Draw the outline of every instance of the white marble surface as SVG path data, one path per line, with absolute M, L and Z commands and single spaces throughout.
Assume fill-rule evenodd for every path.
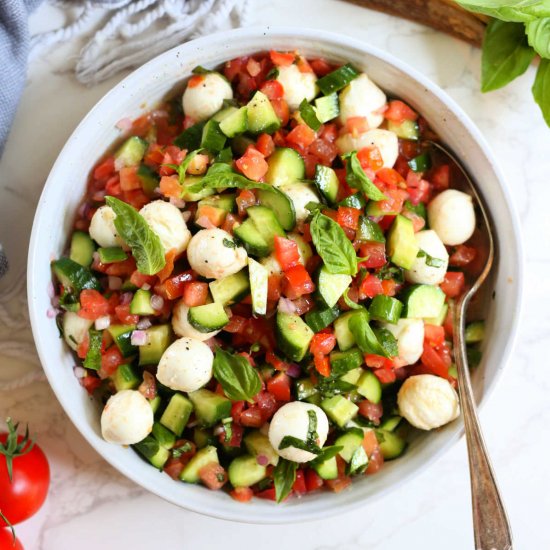
M 298 24 L 346 33 L 362 39 L 397 56 L 429 76 L 461 104 L 489 140 L 507 176 L 522 220 L 527 261 L 525 303 L 517 347 L 499 384 L 481 416 L 515 534 L 516 550 L 550 548 L 550 530 L 546 527 L 550 511 L 550 471 L 547 465 L 550 448 L 550 386 L 547 363 L 550 326 L 548 314 L 550 279 L 550 219 L 548 215 L 550 160 L 550 134 L 529 94 L 535 69 L 504 90 L 485 95 L 478 92 L 480 52 L 451 38 L 422 27 L 341 2 L 327 0 L 277 1 L 258 0 L 251 14 L 255 24 Z M 52 471 L 52 487 L 44 509 L 17 529 L 26 549 L 56 550 L 130 547 L 138 550 L 161 546 L 168 549 L 251 548 L 274 549 L 282 547 L 309 550 L 389 550 L 405 548 L 463 550 L 473 546 L 466 451 L 463 440 L 434 465 L 411 482 L 373 504 L 328 521 L 286 526 L 255 526 L 224 522 L 187 512 L 141 490 L 105 463 L 75 430 L 44 381 L 17 390 L 0 393 L 0 418 L 9 415 L 28 423 L 48 455 Z M 84 114 L 122 75 L 89 90 L 79 85 L 67 69 L 71 49 L 57 47 L 56 52 L 33 61 L 23 99 L 0 166 L 0 240 L 5 245 L 12 263 L 11 275 L 0 283 L 0 297 L 22 277 L 34 207 L 48 172 L 60 148 Z M 24 313 L 24 305 L 12 301 L 8 308 L 18 328 L 9 328 L 0 314 L 0 331 L 8 332 L 32 359 L 32 342 Z M 32 368 L 31 361 L 15 361 L 6 346 L 0 348 L 0 382 L 5 382 Z M 61 11 L 44 5 L 32 17 L 33 30 L 53 29 L 64 20 Z

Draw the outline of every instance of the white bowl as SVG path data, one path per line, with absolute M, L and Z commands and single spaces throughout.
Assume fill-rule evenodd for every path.
M 200 486 L 178 483 L 145 463 L 131 449 L 107 443 L 100 436 L 98 407 L 80 386 L 73 374 L 74 358 L 58 334 L 55 322 L 45 316 L 50 304 L 47 290 L 50 279 L 49 262 L 65 249 L 76 210 L 84 194 L 88 174 L 105 151 L 120 135 L 114 124 L 123 117 L 136 117 L 151 108 L 174 89 L 181 89 L 181 83 L 197 64 L 214 67 L 229 59 L 267 49 L 291 50 L 296 49 L 309 56 L 322 56 L 335 61 L 350 62 L 363 69 L 385 90 L 407 100 L 421 113 L 477 179 L 492 215 L 497 239 L 507 250 L 496 258 L 494 284 L 495 297 L 488 313 L 486 347 L 482 364 L 473 374 L 473 385 L 479 402 L 483 402 L 493 388 L 510 354 L 517 327 L 521 295 L 523 261 L 518 220 L 501 173 L 485 140 L 468 116 L 440 89 L 417 72 L 391 56 L 357 40 L 323 31 L 292 28 L 256 28 L 220 33 L 193 41 L 166 52 L 132 73 L 105 96 L 82 121 L 67 142 L 51 171 L 38 205 L 33 227 L 28 260 L 28 296 L 32 329 L 42 364 L 55 394 L 77 428 L 98 453 L 122 473 L 150 491 L 178 505 L 197 512 L 229 520 L 263 523 L 288 523 L 333 515 L 370 501 L 416 475 L 452 445 L 463 432 L 460 420 L 436 432 L 424 434 L 413 440 L 404 458 L 388 463 L 378 475 L 356 479 L 351 488 L 340 493 L 321 492 L 280 505 L 258 499 L 243 507 L 225 493 L 210 491 Z

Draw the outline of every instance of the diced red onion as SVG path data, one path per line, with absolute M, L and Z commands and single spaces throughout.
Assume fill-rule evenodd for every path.
M 182 213 L 182 216 L 185 222 L 188 222 L 190 219 L 192 215 L 193 214 L 189 211 L 186 211 Z
M 215 429 L 214 427 L 213 434 L 216 436 L 223 434 L 225 431 L 224 427 L 222 426 L 217 426 Z
M 49 308 L 47 311 L 47 317 L 50 319 L 54 318 L 57 314 L 57 310 L 53 308 Z
M 132 120 L 129 118 L 121 118 L 115 125 L 116 128 L 124 131 L 129 130 L 131 129 L 132 125 Z
M 161 296 L 157 295 L 152 295 L 150 300 L 150 304 L 151 306 L 154 310 L 158 311 L 162 309 L 164 304 L 164 300 Z
M 166 110 L 156 109 L 150 113 L 151 118 L 155 119 L 166 118 L 169 116 L 167 111 Z
M 77 379 L 79 379 L 84 378 L 87 374 L 87 370 L 80 366 L 74 366 L 73 369 L 74 374 Z
M 145 331 L 141 330 L 134 330 L 131 335 L 131 344 L 135 346 L 143 346 L 147 344 L 147 334 Z
M 289 314 L 294 314 L 296 310 L 296 306 L 295 305 L 291 300 L 282 297 L 279 299 L 278 306 L 278 311 L 282 313 Z
M 144 283 L 141 287 L 142 290 L 149 290 L 151 289 L 151 285 L 148 283 Z
M 100 261 L 100 257 L 98 252 L 96 251 L 94 251 L 93 254 L 93 261 L 97 263 L 101 262 Z
M 189 428 L 193 428 L 198 425 L 198 420 L 195 419 L 187 423 L 186 427 Z
M 149 318 L 143 318 L 136 324 L 137 329 L 141 330 L 145 330 L 151 327 L 153 325 L 152 324 Z
M 113 276 L 109 276 L 108 279 L 108 286 L 110 290 L 119 290 L 122 286 L 122 279 L 119 277 Z
M 133 295 L 131 292 L 124 292 L 120 297 L 120 304 L 122 305 L 126 305 L 130 303 L 132 301 Z
M 106 316 L 103 316 L 96 319 L 94 325 L 96 330 L 102 330 L 107 329 L 110 325 L 110 318 L 107 314 Z
M 171 196 L 169 202 L 173 205 L 180 209 L 182 209 L 184 208 L 186 204 L 184 200 L 182 199 L 176 198 Z
M 78 215 L 82 218 L 84 218 L 88 212 L 90 207 L 89 203 L 87 202 L 83 202 L 78 209 Z
M 60 299 L 59 296 L 55 296 L 51 299 L 51 303 L 52 307 L 57 309 L 58 308 L 60 303 Z
M 55 289 L 52 281 L 49 281 L 48 285 L 47 286 L 47 294 L 50 299 L 53 299 L 55 295 Z
M 266 455 L 260 454 L 259 454 L 256 459 L 257 463 L 261 466 L 265 466 L 269 463 L 269 459 Z
M 298 378 L 301 374 L 301 369 L 299 365 L 295 363 L 291 363 L 287 369 L 286 372 L 287 375 L 293 378 Z
M 93 200 L 97 202 L 101 202 L 105 198 L 106 192 L 104 189 L 103 190 L 99 190 L 94 193 L 92 197 Z
M 212 229 L 216 227 L 212 222 L 208 216 L 201 216 L 196 220 L 196 224 L 206 229 Z

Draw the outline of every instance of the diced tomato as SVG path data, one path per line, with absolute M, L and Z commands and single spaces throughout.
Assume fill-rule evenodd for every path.
M 399 100 L 394 100 L 389 102 L 388 107 L 384 114 L 385 118 L 394 122 L 400 123 L 406 120 L 415 120 L 418 118 L 418 114 L 413 110 L 409 106 L 403 102 Z
M 220 227 L 224 222 L 227 212 L 224 210 L 207 204 L 197 205 L 197 208 L 195 222 L 202 227 L 209 228 Z
M 108 275 L 122 277 L 129 277 L 133 274 L 136 269 L 136 263 L 133 257 L 130 257 L 125 260 L 120 262 L 116 262 L 111 264 L 107 264 L 104 272 Z
M 157 390 L 156 379 L 154 375 L 149 372 L 145 370 L 143 373 L 143 382 L 139 385 L 138 390 L 145 398 L 151 400 L 155 398 L 157 394 Z
M 123 196 L 123 200 L 132 206 L 138 211 L 144 206 L 150 202 L 149 197 L 144 193 L 142 189 L 135 189 L 137 190 L 126 191 Z
M 137 176 L 137 166 L 128 166 L 126 167 L 122 167 L 119 172 L 121 190 L 125 191 L 129 191 L 141 188 L 141 183 Z
M 235 225 L 238 221 L 241 221 L 236 216 L 230 213 L 228 213 L 225 218 L 225 220 L 221 228 L 225 231 L 231 234 L 233 233 L 233 229 Z
M 227 481 L 227 474 L 224 468 L 218 462 L 212 462 L 202 467 L 199 471 L 199 478 L 206 487 L 212 490 L 220 490 Z
M 381 217 L 383 218 L 377 222 L 380 227 L 384 232 L 389 229 L 389 228 L 392 224 L 396 216 L 394 215 L 387 215 L 383 217 Z
M 362 260 L 360 263 L 360 267 L 373 268 L 383 267 L 387 262 L 385 244 L 372 241 L 360 245 L 359 249 L 359 253 Z
M 308 147 L 308 155 L 312 156 L 317 161 L 316 164 L 322 164 L 326 166 L 331 166 L 338 153 L 338 148 L 334 143 L 325 138 L 320 139 L 318 138 Z
M 428 373 L 445 378 L 448 378 L 448 369 L 449 365 L 444 358 L 442 353 L 437 351 L 429 343 L 425 342 L 422 355 L 420 360 L 422 364 L 427 370 Z
M 238 333 L 242 331 L 247 321 L 243 316 L 233 314 L 228 323 L 223 329 L 225 331 L 231 333 Z
M 283 276 L 277 274 L 273 274 L 268 277 L 268 290 L 267 299 L 270 301 L 276 301 L 280 299 L 281 293 L 281 284 Z
M 244 56 L 242 57 L 236 58 L 226 62 L 224 66 L 224 74 L 229 81 L 232 82 L 238 74 L 245 70 L 244 69 L 249 58 Z
M 272 50 L 268 53 L 273 64 L 277 66 L 288 66 L 294 63 L 296 59 L 296 54 L 291 52 L 279 52 Z
M 321 77 L 333 71 L 333 66 L 323 58 L 316 58 L 311 60 L 310 59 L 310 64 L 313 70 L 318 77 Z
M 108 157 L 94 169 L 93 176 L 95 180 L 104 179 L 109 177 L 114 174 L 115 168 L 114 161 L 114 157 Z
M 369 462 L 367 468 L 365 472 L 367 475 L 371 475 L 377 473 L 382 467 L 384 463 L 384 459 L 382 454 L 379 448 L 371 454 L 369 458 Z M 375 432 L 370 432 L 373 433 Z
M 192 281 L 194 277 L 190 271 L 186 271 L 166 280 L 163 285 L 167 299 L 172 300 L 176 299 L 183 296 L 186 283 Z
M 308 468 L 304 473 L 305 477 L 305 481 L 307 492 L 311 492 L 320 489 L 324 483 L 322 478 L 312 469 Z
M 408 188 L 409 199 L 411 203 L 415 206 L 422 202 L 428 202 L 431 192 L 431 188 L 430 184 L 427 180 L 421 179 L 418 186 Z
M 449 263 L 450 265 L 462 267 L 467 265 L 475 259 L 478 251 L 474 248 L 461 244 L 456 247 L 454 251 L 451 255 L 449 259 Z
M 405 187 L 406 185 L 405 179 L 395 170 L 391 168 L 383 168 L 378 170 L 376 174 L 376 178 L 380 180 L 387 185 L 394 187 Z
M 140 288 L 144 285 L 147 284 L 154 287 L 157 278 L 153 275 L 146 275 L 141 273 L 136 269 L 132 274 L 130 278 L 130 282 L 134 285 Z
M 299 264 L 288 269 L 284 272 L 283 287 L 283 292 L 289 299 L 295 299 L 305 294 L 310 294 L 315 290 L 315 286 L 308 272 L 304 266 Z
M 393 279 L 386 279 L 382 281 L 382 291 L 384 295 L 392 297 L 396 295 L 397 291 L 397 284 L 395 280 Z
M 309 348 L 311 353 L 314 355 L 319 354 L 324 355 L 328 355 L 334 348 L 336 344 L 336 339 L 334 335 L 331 331 L 323 331 L 314 335 L 311 340 Z
M 441 191 L 449 188 L 450 184 L 450 180 L 451 174 L 449 165 L 441 165 L 432 170 L 430 177 L 430 180 L 433 185 L 435 190 Z
M 296 477 L 292 489 L 293 493 L 298 496 L 301 496 L 307 493 L 307 488 L 304 474 L 303 470 L 300 469 L 296 471 Z
M 244 428 L 239 424 L 233 423 L 231 427 L 231 436 L 227 442 L 225 430 L 219 435 L 219 439 L 221 444 L 225 444 L 230 447 L 240 447 L 242 443 L 242 439 L 244 434 Z M 224 395 L 222 389 L 222 396 Z
M 331 371 L 330 361 L 327 355 L 318 354 L 314 356 L 314 365 L 316 369 L 322 376 L 327 377 L 330 375 Z
M 237 501 L 243 503 L 250 501 L 254 495 L 253 490 L 249 487 L 236 487 L 229 493 L 232 498 Z
M 258 138 L 256 143 L 256 147 L 264 157 L 268 157 L 273 153 L 275 149 L 275 145 L 272 138 L 269 134 L 263 133 Z
M 260 86 L 260 91 L 267 96 L 269 100 L 282 99 L 284 96 L 284 89 L 282 85 L 279 81 L 275 80 L 267 80 Z
M 362 445 L 369 459 L 375 451 L 379 448 L 379 444 L 375 433 L 372 429 L 367 431 L 365 431 L 363 440 Z
M 348 487 L 351 483 L 351 478 L 345 474 L 346 464 L 340 456 L 336 456 L 337 463 L 338 469 L 338 478 L 331 480 L 326 480 L 325 483 L 331 490 L 335 492 L 339 492 Z
M 235 164 L 240 171 L 248 178 L 255 181 L 259 181 L 267 173 L 268 165 L 262 153 L 252 146 L 249 146 L 244 155 L 237 160 Z
M 120 323 L 129 325 L 136 324 L 139 320 L 139 315 L 134 315 L 130 313 L 130 304 L 126 304 L 122 305 L 115 306 L 115 313 Z
M 80 379 L 80 383 L 86 390 L 91 396 L 95 390 L 100 387 L 102 382 L 100 378 L 92 375 L 87 375 Z
M 125 361 L 120 351 L 116 345 L 113 345 L 103 353 L 101 357 L 101 366 L 98 372 L 99 376 L 103 379 L 108 377 L 112 375 L 117 370 L 118 366 L 124 363 Z
M 261 64 L 257 61 L 254 58 L 250 57 L 247 62 L 246 69 L 250 76 L 255 77 L 261 72 Z
M 449 307 L 443 325 L 444 331 L 445 329 L 445 334 L 451 338 L 453 337 L 453 313 L 454 305 L 451 303 L 449 303 Z
M 265 361 L 272 366 L 277 370 L 283 372 L 287 370 L 290 364 L 286 362 L 281 359 L 271 351 L 268 351 L 265 356 Z
M 358 226 L 359 218 L 361 214 L 361 210 L 356 208 L 347 207 L 339 206 L 337 213 L 337 222 L 341 227 L 356 230 Z
M 179 477 L 185 466 L 184 462 L 183 462 L 178 458 L 169 458 L 163 467 L 163 471 L 173 479 L 175 480 L 179 480 Z
M 301 56 L 297 56 L 296 60 L 296 64 L 301 73 L 311 73 L 314 71 L 313 70 L 307 59 Z
M 376 425 L 378 425 L 383 414 L 383 407 L 381 402 L 375 404 L 365 399 L 359 403 L 359 413 L 363 416 L 371 421 Z
M 236 401 L 232 403 L 231 410 L 231 416 L 235 424 L 240 424 L 240 418 L 242 413 L 245 408 L 245 401 Z
M 445 341 L 445 331 L 443 326 L 438 326 L 425 323 L 424 328 L 424 337 L 427 342 L 431 345 L 435 347 L 441 346 Z
M 205 75 L 197 74 L 196 74 L 191 77 L 190 78 L 188 82 L 188 88 L 192 88 L 200 86 L 205 79 Z
M 290 114 L 289 106 L 285 99 L 281 98 L 279 99 L 271 99 L 270 102 L 277 116 L 280 121 L 282 126 L 286 126 L 289 120 Z M 284 146 L 286 143 L 286 138 L 284 138 L 283 133 L 278 133 L 279 139 L 283 136 L 283 143 L 278 143 L 278 140 L 274 137 L 276 145 Z
M 86 356 L 88 352 L 89 348 L 89 338 L 87 332 L 84 337 L 77 347 L 77 354 L 80 359 L 84 359 Z
M 150 166 L 155 167 L 163 162 L 164 154 L 162 148 L 159 144 L 151 144 L 144 158 L 144 163 Z
M 360 285 L 360 291 L 367 297 L 372 298 L 377 295 L 383 293 L 382 285 L 381 280 L 372 274 L 367 274 L 363 280 Z
M 162 270 L 157 273 L 156 275 L 162 284 L 172 273 L 174 269 L 174 263 L 176 255 L 176 249 L 170 249 L 165 256 L 165 265 Z
M 316 138 L 316 132 L 306 124 L 298 124 L 295 128 L 290 131 L 286 138 L 287 143 L 291 146 L 293 145 L 299 147 L 306 148 L 314 142 Z
M 452 272 L 448 271 L 445 275 L 444 281 L 440 285 L 440 287 L 446 295 L 450 298 L 455 298 L 459 296 L 462 292 L 464 288 L 465 282 L 464 273 L 460 272 Z
M 91 320 L 95 320 L 101 317 L 109 314 L 109 310 L 110 308 L 108 300 L 96 290 L 90 289 L 83 289 L 80 294 L 80 302 L 81 308 L 78 312 L 78 316 Z
M 364 357 L 365 362 L 368 367 L 377 369 L 382 368 L 387 369 L 391 369 L 393 366 L 393 361 L 390 359 L 380 355 L 372 354 L 365 354 Z
M 384 213 L 388 213 L 394 215 L 401 212 L 404 202 L 407 198 L 409 194 L 405 190 L 398 188 L 390 188 L 383 191 L 387 198 L 377 202 L 377 205 L 380 211 Z
M 284 372 L 280 372 L 267 381 L 267 388 L 268 392 L 272 394 L 277 401 L 283 401 L 287 402 L 291 400 L 291 380 L 289 376 Z
M 122 192 L 120 184 L 120 179 L 117 173 L 106 182 L 105 187 L 105 191 L 107 195 L 114 196 L 119 196 Z
M 359 150 L 357 154 L 357 157 L 360 162 L 363 169 L 369 169 L 375 172 L 383 167 L 383 160 L 379 148 L 375 146 L 371 147 L 366 147 Z
M 264 420 L 261 412 L 259 408 L 257 406 L 246 409 L 242 412 L 240 416 L 239 420 L 242 425 L 246 427 L 252 427 L 259 428 L 264 424 Z
M 396 380 L 396 376 L 394 371 L 389 369 L 376 369 L 372 372 L 376 375 L 380 382 L 385 384 L 394 382 Z
M 196 281 L 192 281 L 185 284 L 183 295 L 183 300 L 185 304 L 189 307 L 193 307 L 203 305 L 205 304 L 207 299 L 209 290 L 208 283 Z
M 270 393 L 266 391 L 260 391 L 255 397 L 254 395 L 254 400 L 257 404 L 258 409 L 259 409 L 262 416 L 263 422 L 267 422 L 271 418 L 278 408 L 277 402 L 274 396 Z
M 266 489 L 255 494 L 256 497 L 268 500 L 276 501 L 276 492 L 274 487 L 268 489 Z
M 250 207 L 255 205 L 257 201 L 256 197 L 253 191 L 249 189 L 242 189 L 239 193 L 236 199 L 238 210 L 239 215 L 243 218 L 246 214 L 246 210 Z
M 357 116 L 347 117 L 344 129 L 345 133 L 349 133 L 355 137 L 369 130 L 369 125 L 367 120 L 365 117 Z
M 300 256 L 298 247 L 295 241 L 281 237 L 276 235 L 274 238 L 274 244 L 275 256 L 283 271 L 285 271 L 299 264 L 300 264 Z

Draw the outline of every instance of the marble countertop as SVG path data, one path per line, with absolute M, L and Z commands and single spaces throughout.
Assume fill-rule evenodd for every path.
M 550 133 L 530 95 L 534 69 L 503 90 L 483 95 L 479 91 L 480 53 L 476 49 L 429 29 L 335 0 L 278 1 L 256 0 L 251 15 L 254 24 L 298 24 L 350 34 L 391 53 L 423 72 L 451 95 L 479 125 L 506 174 L 521 218 L 527 261 L 524 309 L 517 346 L 496 389 L 480 415 L 513 527 L 517 550 L 550 548 L 550 531 L 545 527 L 550 515 L 550 470 L 546 465 L 550 449 L 550 386 L 547 361 L 550 326 L 548 313 L 550 280 L 550 218 L 548 214 L 550 161 Z M 142 490 L 108 465 L 79 435 L 43 380 L 9 392 L 0 392 L 0 419 L 8 415 L 28 423 L 49 458 L 52 472 L 51 490 L 44 508 L 34 517 L 17 527 L 25 549 L 57 550 L 131 547 L 135 550 L 146 550 L 157 544 L 169 549 L 245 548 L 321 550 L 390 550 L 404 548 L 460 550 L 473 547 L 468 470 L 464 439 L 455 445 L 445 456 L 412 481 L 378 501 L 331 520 L 284 526 L 260 526 L 224 522 L 182 510 Z M 33 213 L 45 178 L 64 142 L 84 115 L 123 74 L 90 89 L 78 84 L 68 67 L 69 59 L 62 48 L 31 63 L 28 84 L 0 166 L 0 239 L 11 258 L 11 274 L 0 283 L 0 335 L 10 332 L 10 344 L 0 344 L 0 383 L 4 383 L 37 367 L 24 301 L 4 298 L 12 290 L 21 286 Z M 31 17 L 32 30 L 52 29 L 64 21 L 61 10 L 44 5 Z M 14 359 L 14 349 L 25 352 L 23 358 Z

